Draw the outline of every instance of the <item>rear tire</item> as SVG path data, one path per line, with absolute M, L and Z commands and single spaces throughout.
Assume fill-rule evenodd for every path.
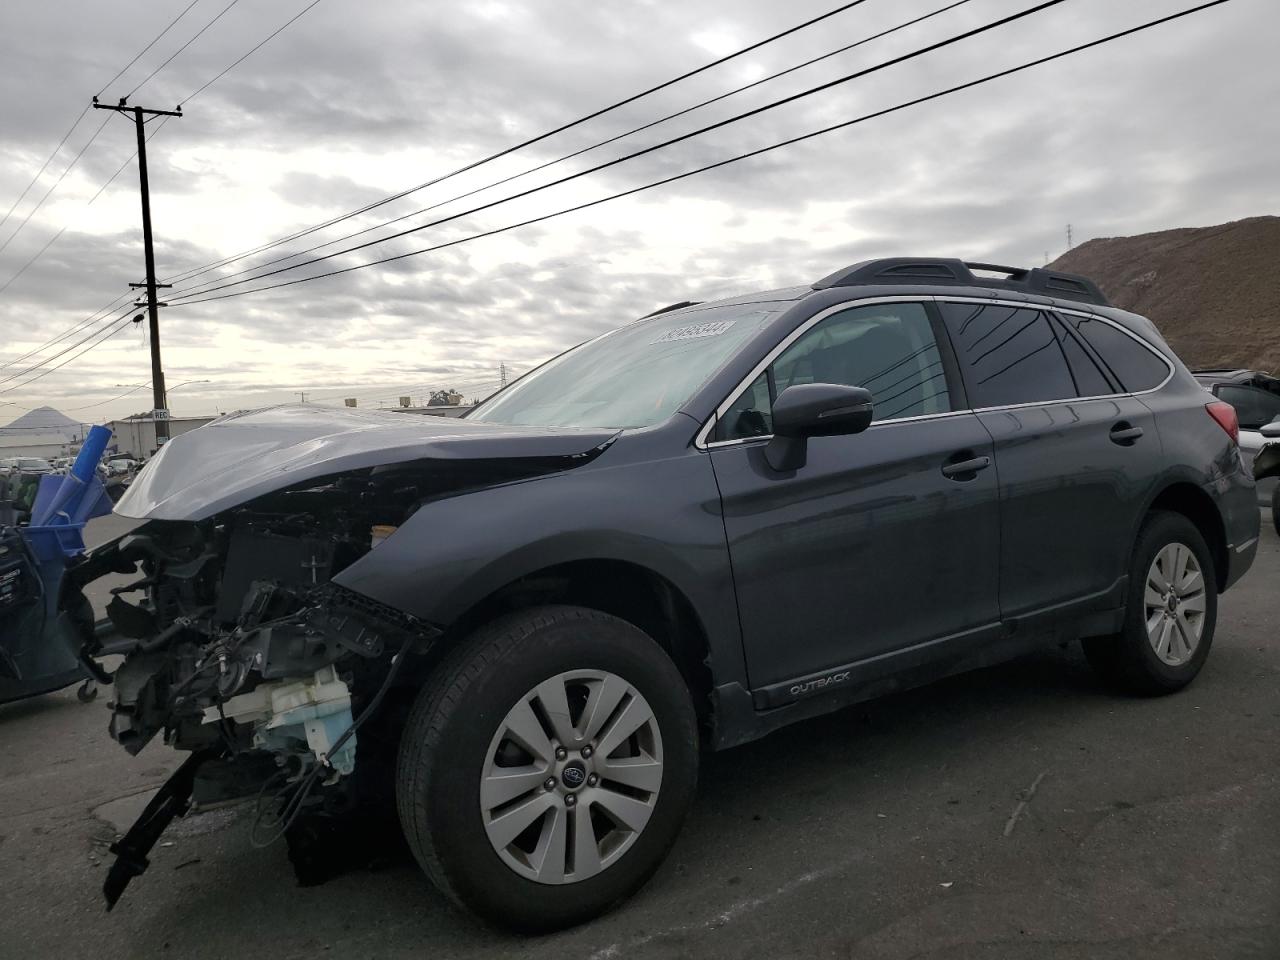
M 1271 498 L 1271 505 L 1273 525 L 1278 535 L 1280 535 L 1280 483 L 1278 483 L 1274 489 Z
M 1217 588 L 1212 556 L 1198 528 L 1183 514 L 1162 511 L 1149 514 L 1139 533 L 1132 556 L 1124 623 L 1119 634 L 1084 639 L 1082 645 L 1089 663 L 1104 680 L 1128 692 L 1143 695 L 1162 695 L 1182 689 L 1195 678 L 1207 657 L 1213 640 L 1217 608 Z
M 638 890 L 661 864 L 680 829 L 694 793 L 698 760 L 698 727 L 688 690 L 675 664 L 655 641 L 627 622 L 599 612 L 575 607 L 547 606 L 507 615 L 480 629 L 444 661 L 420 693 L 403 733 L 398 762 L 397 802 L 402 826 L 414 855 L 436 886 L 453 900 L 498 925 L 525 932 L 551 931 L 589 920 Z M 497 821 L 510 813 L 529 823 L 512 839 Z M 623 735 L 637 716 L 646 718 L 634 733 Z M 545 709 L 559 698 L 561 711 Z

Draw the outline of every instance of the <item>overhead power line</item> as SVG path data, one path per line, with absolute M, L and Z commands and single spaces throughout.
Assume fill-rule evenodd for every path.
M 110 398 L 93 403 L 75 407 L 63 408 L 59 408 L 63 413 L 72 412 L 93 408 L 105 405 L 130 395 L 145 387 L 151 386 L 149 380 L 133 386 L 124 392 Z
M 32 179 L 28 183 L 0 221 L 0 230 L 8 221 L 14 212 L 39 180 L 50 164 L 60 151 L 89 110 L 91 105 L 87 103 L 63 136 Z
M 11 359 L 0 364 L 0 369 L 6 368 L 29 358 L 83 329 L 88 325 L 103 318 L 106 314 L 117 308 L 126 299 L 130 298 L 134 295 L 130 292 L 116 297 L 112 302 L 91 314 L 64 331 L 56 337 L 44 342 L 26 353 Z
M 99 346 L 129 327 L 131 323 L 130 311 L 116 321 L 115 326 L 102 335 L 103 331 L 97 331 L 90 337 L 75 346 L 81 345 L 94 336 L 99 338 L 95 341 L 87 345 L 84 349 L 51 367 L 46 367 L 34 376 L 22 382 L 0 390 L 0 394 L 7 394 L 23 388 L 39 380 L 75 360 Z
M 61 228 L 30 258 L 0 286 L 0 293 L 4 292 L 52 247 L 70 227 L 69 223 Z M 115 181 L 128 165 L 137 158 L 136 149 L 99 188 L 85 205 L 81 212 L 94 204 L 110 185 Z M 146 138 L 148 142 L 156 136 L 170 118 L 166 116 L 161 118 Z M 0 363 L 0 370 L 7 364 Z
M 102 132 L 109 117 L 104 120 L 80 149 L 57 179 L 34 206 L 29 210 L 24 218 L 0 246 L 1 253 L 25 227 L 32 217 L 44 204 L 61 183 L 76 165 L 84 154 Z
M 36 371 L 50 362 L 59 358 L 90 340 L 100 332 L 100 330 L 94 330 L 85 337 L 63 348 L 56 353 L 26 368 L 10 374 L 0 379 L 0 384 L 6 383 Z M 108 323 L 113 323 L 125 318 L 134 313 L 134 309 L 131 304 L 125 311 L 117 313 Z
M 508 183 L 580 156 L 666 122 L 807 67 L 928 20 L 972 1 L 955 0 L 938 9 L 839 48 L 728 91 L 575 151 L 526 169 L 520 172 L 380 223 L 237 271 L 187 288 L 187 292 L 200 293 L 199 288 L 212 288 L 227 281 L 355 238 L 409 219 Z M 279 241 L 269 246 L 279 246 Z
M 1043 0 L 1036 5 L 925 46 L 705 126 L 560 178 L 478 206 L 382 237 L 242 279 L 210 286 L 198 291 L 193 288 L 174 292 L 172 302 L 182 301 L 185 297 L 202 296 L 312 265 L 454 221 L 573 181 L 795 102 L 880 71 L 927 55 L 952 45 L 1034 15 L 1062 3 L 1067 0 Z
M 102 97 L 108 88 L 118 80 L 183 18 L 200 0 L 192 0 L 189 4 L 126 65 L 122 68 L 108 81 L 102 87 L 97 96 Z
M 1231 0 L 1209 0 L 1203 3 L 1177 12 L 1037 59 L 883 109 L 659 180 L 554 212 L 472 235 L 369 262 L 252 289 L 189 300 L 188 304 L 231 298 L 325 278 L 405 259 L 542 222 L 656 188 L 862 123 L 921 105 L 1107 44 L 1224 4 Z
M 131 291 L 117 296 L 101 308 L 52 338 L 19 356 L 0 363 L 1 370 L 27 359 L 79 332 L 89 326 L 102 320 L 105 315 L 133 296 Z M 65 225 L 49 242 L 0 288 L 0 293 L 4 290 L 46 252 L 66 230 Z M 136 150 L 100 187 L 86 205 L 91 206 L 137 156 Z M 157 134 L 169 118 L 164 116 L 147 137 L 148 142 Z
M 168 277 L 165 282 L 179 282 L 216 268 L 300 238 L 362 214 L 526 148 L 728 62 L 832 17 L 861 4 L 867 0 L 851 0 L 827 12 L 786 29 L 628 97 L 434 178 L 324 222 L 224 259 Z
M 313 0 L 308 5 L 244 54 L 182 100 L 180 104 L 187 104 L 210 86 L 226 75 L 277 36 L 318 4 L 321 0 Z
M 306 7 L 275 30 L 265 38 L 251 48 L 244 54 L 186 97 L 181 103 L 187 103 L 206 90 L 215 83 L 230 72 L 237 66 L 258 50 L 260 49 L 308 12 L 320 2 L 320 0 L 313 0 Z M 69 227 L 63 226 L 55 235 L 13 275 L 0 287 L 0 293 L 7 289 L 12 283 L 44 255 L 50 247 L 54 245 L 61 237 Z M 198 0 L 192 0 L 192 2 L 155 38 L 123 69 L 105 86 L 109 86 L 117 79 L 144 54 L 170 29 L 180 20 L 183 15 L 193 7 Z M 136 150 L 130 157 L 102 186 L 88 202 L 87 206 L 92 205 L 106 188 L 116 179 L 126 166 L 136 158 L 137 155 Z M 164 125 L 168 121 L 169 117 L 162 117 L 160 121 L 148 135 L 147 139 L 148 143 L 159 131 Z M 91 109 L 92 103 L 85 107 L 81 114 L 77 119 L 76 124 Z M 14 208 L 28 192 L 25 189 L 23 193 L 15 203 Z M 217 18 L 215 16 L 215 20 L 206 25 L 204 29 L 208 29 Z M 151 77 L 164 66 L 162 63 L 161 67 L 152 72 Z M 196 38 L 192 38 L 183 48 L 189 45 Z M 177 55 L 175 52 L 174 57 L 170 57 L 166 64 L 172 60 Z M 52 160 L 57 151 L 55 148 L 55 154 L 50 156 L 49 160 Z M 38 173 L 35 179 L 38 180 L 40 174 Z M 227 7 L 221 12 L 226 13 Z M 2 226 L 4 221 L 0 221 L 0 226 Z M 60 142 L 58 150 L 62 145 Z M 8 218 L 8 214 L 6 214 L 6 221 Z M 43 173 L 43 166 L 40 173 Z M 65 142 L 66 136 L 62 141 Z M 31 181 L 34 185 L 35 180 Z M 68 135 L 72 132 L 69 130 Z M 49 161 L 44 165 L 47 166 Z M 102 95 L 100 91 L 99 96 Z
M 229 3 L 172 54 L 151 71 L 147 76 L 130 90 L 125 99 L 133 97 L 137 92 L 197 40 L 235 6 L 241 1 L 239 0 L 230 0 Z
M 86 104 L 38 171 L 0 221 L 1 230 L 18 206 L 37 182 L 91 108 L 91 104 Z M 101 96 L 103 91 L 117 80 L 157 43 L 162 37 L 166 35 L 199 0 L 192 0 L 189 4 L 127 64 L 108 81 L 98 95 Z

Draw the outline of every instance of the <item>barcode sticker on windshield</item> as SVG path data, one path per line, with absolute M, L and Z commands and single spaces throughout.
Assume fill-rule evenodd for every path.
M 670 330 L 652 341 L 653 344 L 717 336 L 722 334 L 734 326 L 735 320 L 725 320 L 691 325 Z

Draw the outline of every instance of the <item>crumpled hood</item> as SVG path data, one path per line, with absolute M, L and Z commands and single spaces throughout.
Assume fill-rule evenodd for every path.
M 288 405 L 224 417 L 168 441 L 140 473 L 114 508 L 117 514 L 137 519 L 196 521 L 298 483 L 343 472 L 421 460 L 564 459 L 563 469 L 586 462 L 610 443 L 618 431 L 512 426 L 445 417 L 302 405 Z

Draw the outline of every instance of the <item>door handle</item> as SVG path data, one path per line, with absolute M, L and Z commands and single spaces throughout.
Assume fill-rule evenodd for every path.
M 941 468 L 942 474 L 949 478 L 961 480 L 970 479 L 980 471 L 988 468 L 991 464 L 991 459 L 988 455 L 946 464 Z
M 1132 445 L 1135 441 L 1143 436 L 1144 432 L 1141 427 L 1132 426 L 1123 421 L 1114 426 L 1111 430 L 1109 436 L 1112 442 L 1124 446 Z

